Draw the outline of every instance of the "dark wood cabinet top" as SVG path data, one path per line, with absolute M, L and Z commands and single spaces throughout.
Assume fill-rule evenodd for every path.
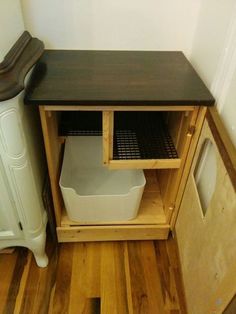
M 214 104 L 214 99 L 209 91 L 182 52 L 148 51 L 88 51 L 66 50 L 46 50 L 38 62 L 34 69 L 27 87 L 25 95 L 25 104 L 50 105 L 135 105 L 203 105 L 209 106 Z

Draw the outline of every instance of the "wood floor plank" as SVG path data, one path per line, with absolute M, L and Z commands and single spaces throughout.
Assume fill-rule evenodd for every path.
M 24 299 L 25 291 L 27 283 L 27 279 L 29 276 L 30 267 L 32 260 L 32 253 L 30 252 L 28 252 L 27 259 L 27 261 L 24 267 L 24 268 L 20 282 L 20 284 L 17 296 L 15 302 L 14 314 L 18 314 L 21 313 L 22 304 L 24 303 Z
M 54 244 L 49 241 L 47 251 L 50 262 L 47 268 L 37 268 L 32 253 L 25 249 L 19 248 L 12 255 L 0 255 L 0 313 L 7 314 L 26 314 L 30 313 L 41 314 L 67 313 L 72 314 L 186 314 L 181 274 L 175 241 L 170 240 L 166 241 L 129 241 L 111 242 L 67 243 L 59 245 L 58 254 L 56 254 L 57 250 L 53 251 Z
M 178 296 L 178 300 L 180 312 L 182 314 L 187 314 L 187 308 L 185 298 L 184 290 L 183 286 L 183 282 L 181 273 L 180 269 L 176 268 L 173 269 L 174 274 L 174 278 L 176 287 L 177 294 Z
M 72 267 L 72 273 L 70 291 L 69 313 L 72 314 L 89 313 L 94 307 L 94 298 L 100 298 L 100 245 L 97 243 L 75 243 L 74 246 L 73 258 Z
M 176 239 L 177 238 L 169 237 L 168 241 L 164 241 L 166 249 L 168 253 L 169 259 L 173 269 L 176 288 L 177 293 L 178 297 L 178 301 L 181 314 L 186 314 L 187 312 L 186 300 L 184 291 L 183 286 L 183 278 L 180 264 L 180 260 L 178 246 Z
M 85 312 L 86 302 L 86 297 L 85 292 L 83 288 L 84 283 L 86 279 L 85 267 L 86 265 L 86 254 L 87 256 L 86 248 L 86 244 L 80 243 L 76 243 L 72 245 L 74 246 L 74 247 L 72 259 L 72 269 L 70 286 L 70 290 L 69 309 L 68 313 L 73 314 L 81 314 Z
M 16 262 L 12 276 L 11 284 L 10 284 L 8 292 L 7 299 L 3 312 L 4 314 L 13 313 L 17 313 L 18 307 L 19 309 L 18 302 L 22 301 L 21 289 L 22 285 L 24 287 L 25 283 L 26 275 L 24 275 L 28 270 L 29 259 L 28 258 L 28 250 L 24 248 L 18 250 L 18 253 Z M 6 264 L 4 268 L 5 270 L 6 266 Z
M 147 314 L 151 313 L 160 314 L 165 314 L 166 312 L 162 296 L 162 291 L 158 272 L 154 245 L 152 241 L 137 241 L 131 242 L 131 240 L 128 244 L 128 253 L 130 273 L 131 288 L 133 309 L 133 314 Z
M 176 288 L 175 278 L 174 267 L 170 260 L 165 243 L 166 242 L 160 242 L 160 241 L 155 243 L 156 256 L 159 274 L 160 274 L 160 278 L 161 282 L 163 299 L 164 301 L 165 307 L 168 311 L 172 310 L 176 310 L 178 311 L 180 310 L 179 306 L 177 289 Z
M 3 254 L 13 254 L 15 250 L 15 247 L 11 247 L 9 248 L 1 249 L 0 251 L 0 255 Z
M 52 288 L 55 283 L 55 278 L 57 263 L 57 253 L 54 246 L 51 242 L 47 248 L 47 252 L 49 259 L 49 265 L 45 268 L 39 268 L 36 264 L 34 258 L 31 259 L 30 267 L 29 268 L 28 275 L 26 283 L 23 294 L 22 301 L 23 299 L 20 309 L 20 314 L 25 314 L 32 313 L 43 314 L 48 312 L 49 305 L 51 292 Z M 28 254 L 32 256 L 31 252 Z
M 124 244 L 124 258 L 125 268 L 126 286 L 127 297 L 128 309 L 128 313 L 130 314 L 134 314 L 133 307 L 132 289 L 131 282 L 130 277 L 131 279 L 130 270 L 129 258 L 128 247 L 128 242 L 127 240 Z
M 92 298 L 90 299 L 86 299 L 86 301 L 84 309 L 83 314 L 98 314 L 102 313 L 100 311 L 101 306 L 100 302 L 100 298 Z
M 128 308 L 126 288 L 125 268 L 124 259 L 124 242 L 103 242 L 101 249 L 101 314 L 128 314 Z
M 99 243 L 95 242 L 93 243 L 87 243 L 86 269 L 85 268 L 86 276 L 85 281 L 83 284 L 85 289 L 85 293 L 87 298 L 91 298 L 95 300 L 95 298 L 100 298 L 101 294 L 100 287 L 100 279 L 101 257 L 101 246 Z
M 182 279 L 180 271 L 176 247 L 173 245 L 172 238 L 167 241 L 156 241 L 155 244 L 158 268 L 160 275 L 163 296 L 165 307 L 168 311 L 176 311 L 183 314 L 187 313 L 186 308 L 183 290 Z M 172 244 L 169 243 L 172 242 Z
M 53 313 L 54 299 L 55 293 L 56 281 L 54 285 L 55 286 L 53 286 L 50 294 L 50 298 L 48 310 L 48 314 L 52 314 Z
M 71 281 L 73 254 L 74 245 L 71 243 L 67 243 L 65 244 L 61 244 L 59 250 L 58 264 L 56 276 L 56 280 L 55 291 L 53 296 L 52 307 L 52 313 L 55 314 L 64 314 L 68 313 L 69 304 L 70 296 L 70 289 Z
M 1 254 L 0 257 L 0 313 L 4 312 L 5 305 L 7 304 L 8 292 L 9 294 L 10 287 L 13 280 L 13 275 L 18 255 L 18 251 L 14 253 L 9 255 L 10 254 Z M 9 300 L 8 300 L 9 303 L 11 301 Z

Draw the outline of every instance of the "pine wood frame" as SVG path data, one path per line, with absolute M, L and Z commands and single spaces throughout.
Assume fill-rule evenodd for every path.
M 205 107 L 191 106 L 132 106 L 128 107 L 110 106 L 99 107 L 81 106 L 39 106 L 42 127 L 46 153 L 54 207 L 56 219 L 58 242 L 93 241 L 126 240 L 157 239 L 167 239 L 171 227 L 172 219 L 177 216 L 179 204 L 176 207 L 176 200 L 180 199 L 183 192 L 182 186 L 185 186 L 186 177 L 191 164 L 192 156 L 189 161 L 189 152 L 190 148 L 195 147 L 198 138 L 205 113 Z M 62 224 L 64 206 L 58 182 L 61 168 L 62 152 L 62 145 L 63 141 L 58 136 L 58 130 L 57 111 L 78 111 L 80 110 L 103 111 L 103 142 L 104 164 L 112 168 L 139 168 L 146 169 L 155 168 L 160 169 L 167 168 L 169 169 L 166 173 L 167 180 L 163 180 L 161 195 L 164 204 L 163 208 L 166 219 L 165 223 L 143 224 L 121 224 L 111 225 L 107 224 L 93 225 L 75 225 L 72 223 L 65 226 L 65 220 Z M 157 111 L 178 112 L 183 112 L 182 117 L 187 113 L 187 119 L 181 118 L 175 143 L 180 157 L 173 165 L 173 160 L 136 160 L 122 163 L 112 160 L 113 116 L 113 111 Z

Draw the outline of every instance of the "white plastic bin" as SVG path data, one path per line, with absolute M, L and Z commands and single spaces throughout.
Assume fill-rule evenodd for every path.
M 110 170 L 103 166 L 102 161 L 102 136 L 74 136 L 66 138 L 64 157 L 60 180 L 60 186 L 68 215 L 71 220 L 83 222 L 110 221 L 115 221 L 129 220 L 136 217 L 144 188 L 146 182 L 144 174 L 142 170 Z

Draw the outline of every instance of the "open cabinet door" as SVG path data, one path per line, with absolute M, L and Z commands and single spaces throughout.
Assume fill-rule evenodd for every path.
M 179 249 L 187 306 L 189 314 L 214 314 L 223 312 L 234 296 L 236 292 L 236 151 L 228 137 L 223 125 L 215 108 L 211 108 L 207 113 L 203 126 L 183 196 L 175 229 Z

